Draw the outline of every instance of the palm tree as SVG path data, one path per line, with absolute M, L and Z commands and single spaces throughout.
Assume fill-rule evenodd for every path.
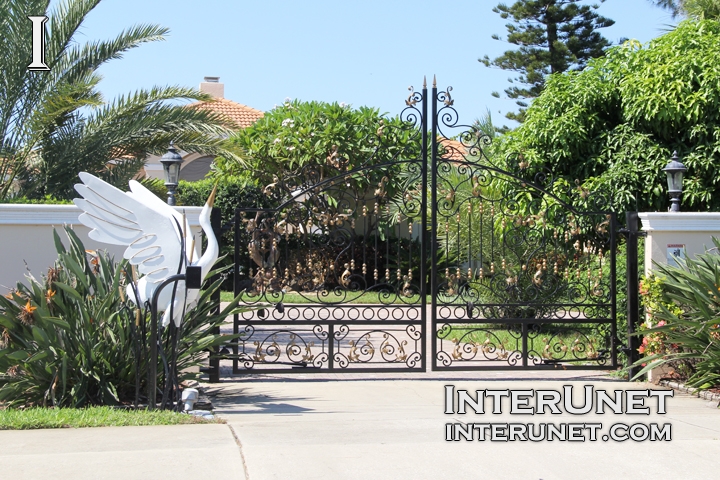
M 208 101 L 210 97 L 193 89 L 174 86 L 139 90 L 106 103 L 96 86 L 102 78 L 95 72 L 105 62 L 122 57 L 125 52 L 147 42 L 163 40 L 168 29 L 155 25 L 138 25 L 125 30 L 112 40 L 81 43 L 74 37 L 88 15 L 101 0 L 61 0 L 50 10 L 48 0 L 1 0 L 0 5 L 0 181 L 0 202 L 17 194 L 36 198 L 48 195 L 71 199 L 78 171 L 87 171 L 117 186 L 127 185 L 127 180 L 136 174 L 148 154 L 163 154 L 171 140 L 181 149 L 237 159 L 236 155 L 221 148 L 222 141 L 231 131 L 218 116 L 203 110 L 178 105 L 178 101 Z M 33 27 L 27 15 L 47 15 L 45 61 L 51 70 L 39 72 L 26 70 L 32 58 L 31 32 Z

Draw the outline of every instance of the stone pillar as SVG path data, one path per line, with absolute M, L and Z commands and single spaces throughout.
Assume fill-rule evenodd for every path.
M 659 212 L 655 213 L 639 213 L 639 217 L 642 223 L 642 231 L 646 232 L 645 243 L 645 276 L 656 270 L 658 264 L 662 265 L 674 262 L 675 256 L 687 257 L 691 258 L 715 246 L 712 241 L 713 236 L 720 238 L 720 212 Z M 648 376 L 648 381 L 657 382 L 664 372 L 660 369 L 654 369 Z

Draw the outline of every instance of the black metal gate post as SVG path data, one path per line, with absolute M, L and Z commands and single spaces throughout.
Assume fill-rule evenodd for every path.
M 438 354 L 436 337 L 437 333 L 437 326 L 436 321 L 438 285 L 437 280 L 437 205 L 437 158 L 438 154 L 437 135 L 437 93 L 437 85 L 435 76 L 433 76 L 432 95 L 432 120 L 430 164 L 431 186 L 431 229 L 430 252 L 431 269 L 430 276 L 430 287 L 432 319 L 430 331 L 432 338 L 431 363 L 434 370 L 437 354 Z
M 618 230 L 617 225 L 617 217 L 614 212 L 610 214 L 610 250 L 613 252 L 610 256 L 610 275 L 611 313 L 612 322 L 611 326 L 610 347 L 611 362 L 613 366 L 618 364 L 617 357 L 619 345 L 617 343 L 617 281 L 616 270 L 617 234 Z
M 421 342 L 421 349 L 422 353 L 421 368 L 422 371 L 427 371 L 427 333 L 435 331 L 432 324 L 428 325 L 427 306 L 428 285 L 427 256 L 428 231 L 427 218 L 428 159 L 427 156 L 428 136 L 427 127 L 427 85 L 426 78 L 423 79 L 422 100 L 422 120 L 421 125 L 422 131 L 421 176 L 422 174 L 421 185 L 422 190 L 421 199 L 421 232 L 420 236 L 421 250 L 420 275 L 421 313 L 421 318 L 424 331 Z M 434 348 L 435 342 L 431 342 Z
M 638 258 L 638 237 L 642 235 L 638 227 L 638 212 L 626 212 L 626 229 L 624 232 L 627 236 L 626 277 L 627 275 L 627 347 L 625 351 L 627 355 L 628 377 L 629 380 L 634 377 L 639 369 L 633 366 L 640 358 L 638 350 L 641 342 L 640 338 L 634 334 L 638 329 L 640 322 L 639 291 Z
M 216 383 L 220 381 L 220 360 L 218 357 L 218 347 L 213 347 L 210 351 L 210 356 L 208 374 L 210 383 Z M 211 226 L 216 239 L 218 240 L 218 248 L 222 248 L 222 221 L 220 209 L 214 208 L 211 212 Z M 211 311 L 212 316 L 220 313 L 220 288 L 213 293 L 212 300 L 214 305 Z M 220 327 L 218 326 L 213 328 L 213 334 L 220 334 Z M 216 275 L 211 278 L 211 283 L 217 281 L 219 276 Z
M 240 241 L 239 230 L 241 222 L 239 212 L 240 211 L 236 208 L 233 221 L 233 298 L 236 298 L 240 291 L 240 264 L 239 260 L 240 256 Z M 238 355 L 239 355 L 239 347 L 238 340 L 239 330 L 238 313 L 235 313 L 233 317 L 233 334 L 234 338 L 232 341 L 233 363 L 233 372 L 236 368 Z

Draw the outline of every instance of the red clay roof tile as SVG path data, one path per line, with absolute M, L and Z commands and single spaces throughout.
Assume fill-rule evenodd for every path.
M 200 102 L 194 103 L 189 106 L 214 112 L 224 117 L 238 128 L 245 128 L 253 124 L 254 122 L 263 117 L 264 113 L 256 109 L 222 98 L 218 98 L 208 102 Z

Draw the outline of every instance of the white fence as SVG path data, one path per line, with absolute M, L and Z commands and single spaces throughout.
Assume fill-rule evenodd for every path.
M 4 294 L 19 281 L 24 281 L 28 271 L 38 279 L 52 266 L 57 256 L 53 238 L 52 230 L 56 229 L 66 248 L 69 244 L 63 228 L 64 225 L 70 225 L 88 250 L 105 249 L 119 261 L 122 257 L 124 248 L 120 246 L 101 244 L 88 238 L 89 229 L 78 222 L 78 217 L 81 212 L 75 205 L 46 205 L 0 204 L 0 294 Z M 198 238 L 201 232 L 198 221 L 201 207 L 178 207 L 178 210 L 184 210 L 193 231 Z

